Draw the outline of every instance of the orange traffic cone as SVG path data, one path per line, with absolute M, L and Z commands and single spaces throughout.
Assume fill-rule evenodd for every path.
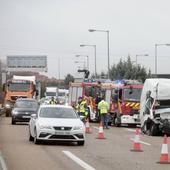
M 91 134 L 92 133 L 92 129 L 90 127 L 89 122 L 89 118 L 87 118 L 87 120 L 85 124 L 86 129 L 85 130 L 86 133 Z
M 167 142 L 168 144 L 167 140 L 167 136 L 165 134 L 164 137 L 161 151 L 160 161 L 156 163 L 165 164 L 170 164 L 168 156 L 168 146 Z
M 98 136 L 97 139 L 106 139 L 104 136 L 103 126 L 102 121 L 100 121 L 99 130 Z
M 141 150 L 140 139 L 139 134 L 139 130 L 137 127 L 135 134 L 135 136 L 133 144 L 133 149 L 131 149 L 131 151 L 138 152 L 143 152 L 143 150 Z

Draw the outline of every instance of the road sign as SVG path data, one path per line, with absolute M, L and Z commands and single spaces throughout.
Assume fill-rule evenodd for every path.
M 7 56 L 7 70 L 10 71 L 34 71 L 43 72 L 47 72 L 47 56 L 26 56 L 22 55 L 24 56 Z

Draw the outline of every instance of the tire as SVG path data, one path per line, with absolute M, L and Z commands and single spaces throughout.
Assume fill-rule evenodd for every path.
M 14 125 L 16 124 L 15 120 L 12 118 L 11 124 Z
M 114 123 L 116 127 L 120 127 L 121 125 L 120 121 L 119 123 L 117 116 L 114 120 Z
M 39 144 L 40 142 L 37 138 L 37 132 L 35 128 L 34 142 L 34 144 Z
M 34 141 L 34 139 L 31 134 L 29 129 L 29 141 Z
M 76 143 L 80 146 L 83 146 L 85 143 L 85 141 L 79 141 Z
M 146 120 L 141 128 L 141 129 L 143 133 L 144 134 L 150 135 L 148 133 L 147 123 Z
M 151 136 L 157 136 L 158 134 L 158 126 L 157 125 L 153 123 L 150 127 L 149 134 Z

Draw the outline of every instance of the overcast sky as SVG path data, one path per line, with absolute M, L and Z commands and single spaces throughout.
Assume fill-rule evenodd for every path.
M 0 57 L 3 58 L 8 55 L 48 55 L 48 75 L 58 78 L 59 76 L 58 62 L 60 57 L 60 77 L 63 78 L 68 73 L 75 75 L 78 67 L 83 67 L 83 63 L 81 61 L 85 60 L 85 56 L 78 59 L 74 56 L 80 54 L 89 56 L 90 64 L 90 71 L 94 73 L 94 51 L 93 47 L 80 47 L 80 44 L 95 44 L 97 47 L 97 72 L 107 71 L 107 33 L 97 32 L 89 33 L 88 29 L 110 30 L 110 64 L 112 65 L 117 63 L 121 58 L 125 60 L 129 54 L 131 56 L 133 61 L 135 61 L 135 55 L 148 53 L 150 56 L 138 56 L 138 63 L 143 65 L 154 73 L 155 43 L 170 43 L 170 0 L 0 0 Z M 170 46 L 158 46 L 158 73 L 170 73 Z M 79 64 L 74 63 L 76 60 L 80 60 Z

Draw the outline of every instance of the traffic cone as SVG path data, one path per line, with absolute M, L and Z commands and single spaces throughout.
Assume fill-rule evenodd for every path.
M 136 152 L 143 152 L 143 150 L 141 150 L 140 140 L 139 133 L 139 129 L 137 128 L 135 133 L 135 137 L 133 143 L 133 149 L 131 149 L 131 151 Z
M 89 122 L 89 118 L 87 118 L 87 120 L 85 124 L 86 129 L 85 130 L 86 133 L 91 134 L 92 133 L 92 129 L 90 127 Z
M 106 139 L 104 136 L 103 126 L 102 121 L 100 121 L 99 130 L 97 139 Z
M 168 156 L 168 146 L 167 142 L 168 144 L 167 140 L 167 136 L 165 134 L 164 137 L 161 151 L 160 161 L 156 163 L 165 164 L 170 164 Z

